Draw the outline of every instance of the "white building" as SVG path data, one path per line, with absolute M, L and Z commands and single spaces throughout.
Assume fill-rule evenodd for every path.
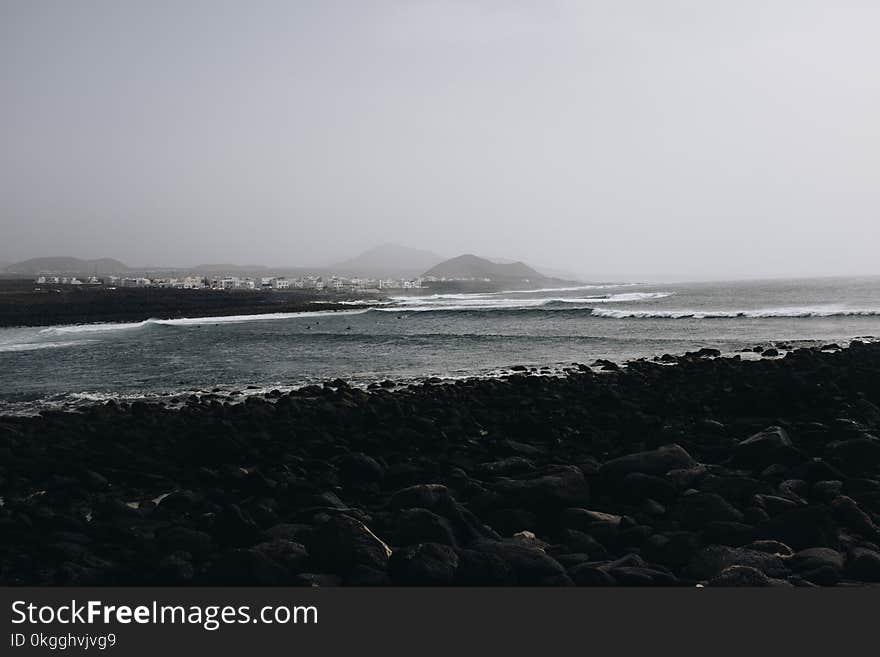
M 202 277 L 194 276 L 189 276 L 183 278 L 180 282 L 181 286 L 185 289 L 199 289 L 204 287 L 204 280 Z

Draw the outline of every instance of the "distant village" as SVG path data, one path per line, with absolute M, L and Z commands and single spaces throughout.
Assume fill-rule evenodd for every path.
M 407 279 L 384 279 L 332 276 L 326 277 L 314 275 L 291 278 L 280 276 L 259 277 L 219 276 L 152 277 L 140 276 L 96 276 L 84 277 L 56 275 L 47 273 L 38 275 L 33 281 L 38 285 L 102 286 L 109 289 L 118 287 L 135 288 L 157 288 L 267 291 L 297 289 L 323 291 L 321 290 L 370 293 L 384 290 L 421 289 L 424 283 L 434 277 Z

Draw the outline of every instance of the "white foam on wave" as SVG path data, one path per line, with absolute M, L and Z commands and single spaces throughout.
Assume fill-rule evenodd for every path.
M 5 352 L 22 352 L 47 349 L 60 348 L 84 345 L 94 342 L 94 340 L 76 340 L 72 341 L 57 341 L 35 342 L 30 342 L 7 344 L 0 345 L 0 353 Z
M 191 318 L 161 319 L 151 319 L 140 322 L 130 323 L 104 323 L 49 327 L 41 330 L 40 334 L 70 334 L 127 330 L 142 328 L 150 325 L 173 326 L 195 326 L 258 321 L 267 321 L 320 316 L 351 315 L 366 313 L 370 308 L 361 308 L 349 310 L 338 310 L 304 311 L 284 313 L 272 313 Z
M 398 295 L 389 297 L 392 301 L 405 303 L 410 302 L 446 300 L 491 299 L 502 295 L 519 294 L 523 295 L 556 292 L 565 292 L 587 290 L 608 289 L 643 285 L 639 283 L 612 283 L 603 285 L 595 284 L 587 284 L 575 286 L 533 289 L 516 289 L 490 292 L 458 293 L 437 293 L 429 295 Z
M 189 318 L 184 318 L 164 320 L 149 320 L 161 325 L 179 326 L 202 325 L 226 323 L 238 323 L 254 321 L 269 321 L 307 317 L 338 316 L 364 314 L 369 308 L 348 310 L 340 310 L 304 311 L 284 313 L 271 313 L 255 315 L 239 315 L 215 317 Z
M 605 303 L 613 303 L 634 302 L 665 298 L 673 295 L 673 292 L 641 292 L 637 293 L 624 293 L 609 295 L 598 297 L 572 298 L 557 299 L 551 300 L 555 302 L 569 303 L 576 304 Z
M 743 318 L 757 319 L 768 318 L 812 318 L 835 317 L 869 317 L 880 316 L 880 309 L 854 309 L 835 306 L 819 306 L 815 307 L 791 307 L 733 310 L 648 310 L 595 308 L 591 311 L 592 316 L 616 319 L 628 319 L 632 318 L 651 319 L 720 319 Z
M 579 298 L 551 297 L 521 298 L 497 298 L 486 295 L 435 295 L 419 297 L 395 297 L 400 302 L 396 306 L 375 308 L 375 310 L 390 312 L 410 311 L 415 312 L 440 311 L 507 310 L 541 309 L 552 310 L 554 305 L 575 305 L 646 301 L 668 297 L 675 293 L 662 291 L 656 292 L 623 293 Z
M 592 284 L 587 284 L 576 286 L 566 287 L 544 288 L 529 290 L 512 290 L 499 292 L 498 294 L 523 293 L 533 292 L 534 293 L 573 291 L 596 289 L 607 289 L 625 287 L 630 287 L 642 285 L 645 283 L 633 282 L 626 283 Z

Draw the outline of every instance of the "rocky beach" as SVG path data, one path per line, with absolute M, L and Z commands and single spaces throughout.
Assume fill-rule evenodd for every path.
M 0 584 L 6 585 L 599 586 L 843 586 L 880 582 L 880 344 L 855 341 L 845 348 L 830 344 L 756 358 L 720 357 L 712 348 L 650 362 L 572 364 L 563 377 L 550 377 L 524 367 L 505 378 L 401 386 L 388 381 L 366 392 L 338 380 L 289 392 L 269 392 L 236 404 L 222 397 L 192 397 L 178 410 L 158 404 L 109 402 L 73 412 L 47 411 L 35 417 L 0 417 Z

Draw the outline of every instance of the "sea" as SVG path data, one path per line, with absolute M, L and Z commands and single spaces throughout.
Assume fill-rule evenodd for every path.
M 400 384 L 508 375 L 514 366 L 534 367 L 536 372 L 557 376 L 574 363 L 590 364 L 601 358 L 617 362 L 682 353 L 704 347 L 718 348 L 725 354 L 740 354 L 756 346 L 792 348 L 880 337 L 880 277 L 695 283 L 606 283 L 534 290 L 513 290 L 476 294 L 414 294 L 390 297 L 375 308 L 355 301 L 338 311 L 179 319 L 152 319 L 142 322 L 0 329 L 0 414 L 29 414 L 48 409 L 69 409 L 110 399 L 162 401 L 173 406 L 193 396 L 209 395 L 233 400 L 274 390 L 286 391 L 339 378 L 361 388 L 388 379 Z M 744 357 L 761 357 L 750 351 Z

